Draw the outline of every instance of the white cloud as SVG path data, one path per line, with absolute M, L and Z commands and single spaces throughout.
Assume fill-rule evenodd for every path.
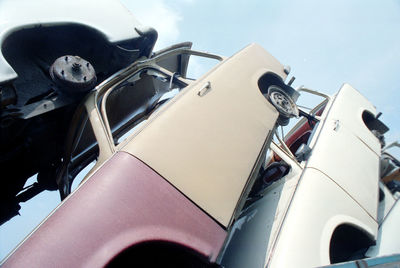
M 152 0 L 142 1 L 122 0 L 121 2 L 128 8 L 139 21 L 141 24 L 152 27 L 156 29 L 158 33 L 158 40 L 156 44 L 155 50 L 157 50 L 173 44 L 178 40 L 180 33 L 179 28 L 179 24 L 184 18 L 175 10 L 167 4 L 165 0 Z M 191 0 L 183 0 L 186 2 Z

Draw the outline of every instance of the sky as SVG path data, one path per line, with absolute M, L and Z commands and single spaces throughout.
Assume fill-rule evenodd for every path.
M 291 66 L 291 75 L 297 77 L 293 85 L 296 87 L 302 85 L 331 94 L 337 92 L 343 83 L 349 83 L 370 100 L 383 114 L 381 118 L 391 129 L 387 136 L 388 143 L 400 138 L 400 129 L 398 115 L 400 111 L 398 103 L 400 99 L 400 27 L 400 0 L 340 0 L 328 1 L 308 0 L 304 1 L 284 0 L 235 1 L 223 0 L 206 1 L 194 0 L 155 0 L 141 1 L 123 0 L 122 3 L 129 8 L 139 21 L 156 29 L 160 35 L 155 50 L 177 42 L 192 41 L 194 49 L 230 56 L 250 43 L 258 43 L 285 65 Z
M 295 76 L 294 88 L 301 85 L 330 94 L 337 92 L 343 83 L 349 83 L 370 100 L 383 115 L 379 118 L 391 128 L 386 137 L 387 143 L 400 139 L 400 74 L 400 0 L 305 0 L 301 1 L 287 0 L 232 1 L 226 0 L 151 0 L 141 1 L 123 0 L 122 2 L 142 24 L 155 28 L 159 35 L 155 51 L 178 42 L 191 41 L 194 49 L 226 56 L 230 56 L 250 43 L 258 43 L 279 60 L 282 64 L 291 66 L 291 75 Z M 50 192 L 45 197 L 39 196 L 30 202 L 36 204 L 36 208 L 23 204 L 22 216 L 17 217 L 0 228 L 0 238 L 7 235 L 7 239 L 0 239 L 0 260 L 53 209 L 58 201 L 58 192 Z M 400 158 L 400 148 L 392 152 Z

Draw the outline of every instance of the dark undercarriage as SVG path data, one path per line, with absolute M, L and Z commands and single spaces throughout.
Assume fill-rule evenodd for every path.
M 57 190 L 59 186 L 56 181 L 56 175 L 62 165 L 66 138 L 74 112 L 85 96 L 89 92 L 98 84 L 108 77 L 141 57 L 150 57 L 158 33 L 152 29 L 141 31 L 135 28 L 139 37 L 117 43 L 111 43 L 97 30 L 82 25 L 70 24 L 54 26 L 41 26 L 18 30 L 9 35 L 2 44 L 1 50 L 5 58 L 19 76 L 15 80 L 0 82 L 0 169 L 2 173 L 0 191 L 0 225 L 17 214 L 20 208 L 19 203 L 26 201 L 44 190 Z M 93 66 L 96 79 L 86 84 L 79 81 L 65 81 L 70 83 L 63 84 L 50 75 L 50 70 L 55 60 L 66 55 L 80 56 L 76 59 L 83 59 Z M 27 179 L 36 174 L 38 182 L 24 189 Z M 83 73 L 83 77 L 86 83 L 87 74 Z

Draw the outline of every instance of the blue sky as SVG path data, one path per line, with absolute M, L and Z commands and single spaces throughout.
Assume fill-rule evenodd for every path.
M 284 64 L 292 66 L 292 74 L 297 78 L 293 86 L 302 85 L 332 94 L 336 92 L 344 82 L 349 83 L 369 99 L 383 114 L 381 118 L 391 129 L 387 136 L 387 141 L 399 140 L 400 132 L 398 115 L 400 111 L 399 105 L 400 97 L 400 25 L 400 1 L 390 0 L 373 1 L 369 0 L 346 0 L 324 1 L 313 0 L 301 1 L 286 0 L 274 1 L 238 1 L 220 0 L 210 1 L 188 0 L 151 0 L 141 3 L 129 0 L 123 2 L 136 16 L 142 23 L 152 26 L 159 31 L 159 48 L 176 42 L 193 41 L 195 49 L 207 51 L 228 56 L 233 54 L 248 44 L 254 42 L 258 43 Z
M 381 118 L 391 129 L 386 138 L 387 142 L 400 139 L 399 103 L 400 99 L 400 1 L 390 0 L 330 0 L 322 1 L 314 0 L 304 1 L 282 0 L 267 1 L 189 0 L 155 0 L 139 1 L 126 0 L 122 1 L 143 24 L 154 27 L 160 34 L 156 49 L 184 41 L 192 41 L 195 49 L 230 56 L 248 44 L 254 42 L 258 43 L 284 64 L 292 67 L 291 75 L 297 77 L 294 86 L 302 85 L 331 94 L 335 93 L 344 82 L 349 83 L 369 99 L 383 114 Z M 35 198 L 35 208 L 26 207 L 21 211 L 21 215 L 0 228 L 0 259 L 40 222 L 54 206 L 50 205 L 58 202 L 58 192 L 52 192 L 45 196 Z M 395 155 L 400 156 L 400 150 L 395 150 Z

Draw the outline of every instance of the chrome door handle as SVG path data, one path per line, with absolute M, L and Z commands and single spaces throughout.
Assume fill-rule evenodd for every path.
M 210 81 L 209 81 L 205 84 L 198 90 L 197 95 L 201 97 L 203 96 L 211 89 L 211 85 Z

